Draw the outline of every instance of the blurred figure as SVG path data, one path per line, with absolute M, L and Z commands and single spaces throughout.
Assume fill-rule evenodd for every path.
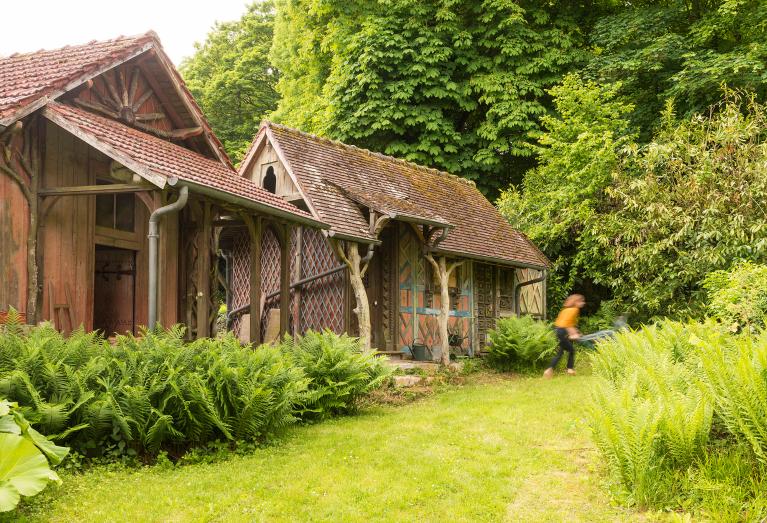
M 584 296 L 580 294 L 573 294 L 568 297 L 563 304 L 563 308 L 558 315 L 554 324 L 556 333 L 559 343 L 558 351 L 551 363 L 549 368 L 544 371 L 544 378 L 553 378 L 555 368 L 566 351 L 568 352 L 567 367 L 567 373 L 570 375 L 575 375 L 574 365 L 575 357 L 575 349 L 573 345 L 573 341 L 578 339 L 581 335 L 577 327 L 580 311 L 584 307 L 586 303 Z

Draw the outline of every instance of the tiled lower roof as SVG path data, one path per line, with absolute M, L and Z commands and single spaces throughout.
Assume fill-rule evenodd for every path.
M 52 102 L 47 105 L 43 113 L 48 118 L 107 154 L 120 157 L 114 159 L 120 162 L 129 161 L 127 167 L 161 180 L 175 178 L 249 200 L 298 217 L 311 219 L 310 215 L 279 197 L 259 187 L 250 181 L 238 176 L 236 172 L 222 163 L 210 159 L 183 147 L 112 120 L 73 106 Z
M 450 174 L 338 142 L 322 138 L 272 123 L 265 123 L 302 189 L 307 195 L 319 219 L 331 225 L 331 232 L 370 241 L 369 225 L 359 208 L 359 204 L 372 209 L 448 224 L 453 227 L 439 246 L 440 251 L 505 263 L 547 267 L 549 262 L 543 253 L 524 235 L 511 227 L 492 204 L 480 193 L 472 182 Z

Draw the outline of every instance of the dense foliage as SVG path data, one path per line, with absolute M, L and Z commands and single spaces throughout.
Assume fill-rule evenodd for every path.
M 528 233 L 554 262 L 548 303 L 556 308 L 565 295 L 576 290 L 589 296 L 589 314 L 605 299 L 637 321 L 663 315 L 702 315 L 703 281 L 707 274 L 743 260 L 764 263 L 763 183 L 754 176 L 765 156 L 764 100 L 767 95 L 767 6 L 763 0 L 645 0 L 631 3 L 602 0 L 584 2 L 512 0 L 414 1 L 276 0 L 270 58 L 263 53 L 266 27 L 271 23 L 268 8 L 250 8 L 261 23 L 240 27 L 239 37 L 224 38 L 218 27 L 185 71 L 197 95 L 210 97 L 205 110 L 224 117 L 216 129 L 241 121 L 229 110 L 242 82 L 273 86 L 280 97 L 271 118 L 293 126 L 470 177 L 492 199 L 505 190 L 499 204 L 514 225 Z M 257 37 L 258 58 L 236 67 L 212 51 L 246 56 L 238 44 Z M 269 104 L 251 108 L 246 126 L 252 131 Z M 231 83 L 216 83 L 211 61 L 220 60 Z M 248 138 L 243 131 L 229 150 L 238 158 Z
M 686 507 L 693 503 L 717 520 L 758 520 L 767 508 L 767 499 L 763 494 L 767 479 L 765 467 L 767 452 L 766 404 L 767 400 L 767 336 L 754 337 L 728 334 L 719 324 L 683 324 L 667 321 L 635 332 L 620 332 L 614 340 L 601 344 L 593 359 L 594 369 L 600 380 L 590 405 L 590 417 L 595 441 L 618 487 L 617 494 L 626 502 L 643 507 Z
M 711 316 L 721 321 L 733 331 L 743 329 L 749 332 L 759 329 L 764 329 L 767 316 L 767 266 L 747 262 L 743 262 L 736 265 L 730 270 L 715 271 L 707 275 L 704 283 L 708 296 L 708 311 Z
M 513 187 L 503 193 L 498 201 L 499 209 L 515 227 L 526 232 L 531 239 L 548 254 L 554 266 L 548 285 L 551 305 L 558 307 L 577 282 L 593 278 L 594 266 L 600 263 L 602 256 L 585 248 L 585 240 L 607 205 L 606 189 L 612 184 L 612 174 L 619 164 L 622 149 L 633 142 L 628 119 L 632 107 L 615 100 L 619 85 L 601 87 L 591 82 L 585 82 L 575 75 L 568 75 L 561 85 L 551 90 L 558 116 L 548 115 L 543 118 L 544 131 L 540 137 L 538 151 L 541 162 L 538 167 L 528 172 L 520 189 Z
M 293 363 L 302 369 L 309 380 L 308 393 L 303 395 L 296 408 L 301 418 L 321 420 L 334 415 L 351 413 L 358 407 L 360 399 L 370 392 L 380 387 L 391 375 L 390 367 L 370 351 L 363 351 L 359 339 L 343 335 L 338 335 L 330 331 L 310 332 L 296 338 L 286 337 L 281 346 L 282 351 L 291 356 Z
M 569 2 L 539 2 L 522 0 L 451 2 L 403 0 L 385 1 L 281 1 L 277 5 L 273 61 L 282 73 L 277 87 L 281 97 L 275 118 L 287 124 L 475 179 L 481 188 L 492 193 L 509 183 L 528 163 L 533 151 L 531 133 L 538 129 L 540 117 L 547 112 L 546 89 L 554 85 L 565 71 L 586 59 L 579 22 L 589 14 L 571 9 Z
M 504 371 L 522 371 L 534 369 L 546 365 L 551 357 L 557 345 L 557 341 L 552 329 L 547 323 L 533 319 L 531 316 L 500 318 L 496 323 L 496 327 L 489 332 L 488 354 L 487 359 L 489 365 L 493 368 Z
M 162 448 L 184 449 L 216 440 L 258 442 L 271 437 L 302 416 L 321 416 L 352 411 L 361 395 L 380 385 L 388 374 L 371 354 L 361 355 L 352 338 L 310 333 L 290 347 L 244 347 L 231 335 L 185 343 L 182 328 L 143 332 L 141 337 L 119 336 L 112 345 L 95 333 L 75 332 L 66 338 L 47 325 L 32 328 L 28 333 L 12 321 L 0 334 L 0 395 L 16 402 L 35 428 L 55 441 L 66 442 L 85 455 L 155 454 Z
M 216 24 L 202 44 L 196 43 L 196 53 L 181 64 L 180 70 L 187 84 L 231 158 L 236 162 L 241 160 L 258 129 L 261 120 L 276 107 L 278 97 L 275 87 L 278 76 L 277 70 L 270 65 L 268 55 L 272 40 L 274 13 L 272 2 L 265 1 L 252 3 L 240 20 Z
M 69 452 L 68 448 L 55 445 L 44 436 L 32 428 L 19 409 L 17 404 L 0 398 L 0 512 L 12 511 L 18 505 L 22 496 L 29 497 L 38 494 L 51 482 L 60 484 L 61 480 L 51 468 L 61 463 Z

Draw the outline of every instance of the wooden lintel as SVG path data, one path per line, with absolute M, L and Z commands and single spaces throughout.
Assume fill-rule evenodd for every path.
M 102 185 L 94 185 L 78 186 L 60 187 L 42 188 L 38 191 L 40 196 L 61 196 L 90 195 L 143 192 L 153 190 L 151 186 L 147 186 L 128 184 L 106 184 Z

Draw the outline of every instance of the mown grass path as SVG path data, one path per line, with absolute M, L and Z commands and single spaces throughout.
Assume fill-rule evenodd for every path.
M 403 407 L 376 408 L 361 415 L 292 430 L 278 445 L 212 464 L 190 465 L 168 469 L 148 468 L 137 471 L 112 471 L 96 469 L 84 475 L 66 477 L 64 486 L 50 491 L 24 511 L 29 520 L 52 521 L 420 521 L 448 522 L 469 521 L 632 521 L 635 515 L 610 505 L 603 489 L 600 464 L 590 442 L 582 407 L 592 377 L 547 380 L 524 378 L 464 386 Z

